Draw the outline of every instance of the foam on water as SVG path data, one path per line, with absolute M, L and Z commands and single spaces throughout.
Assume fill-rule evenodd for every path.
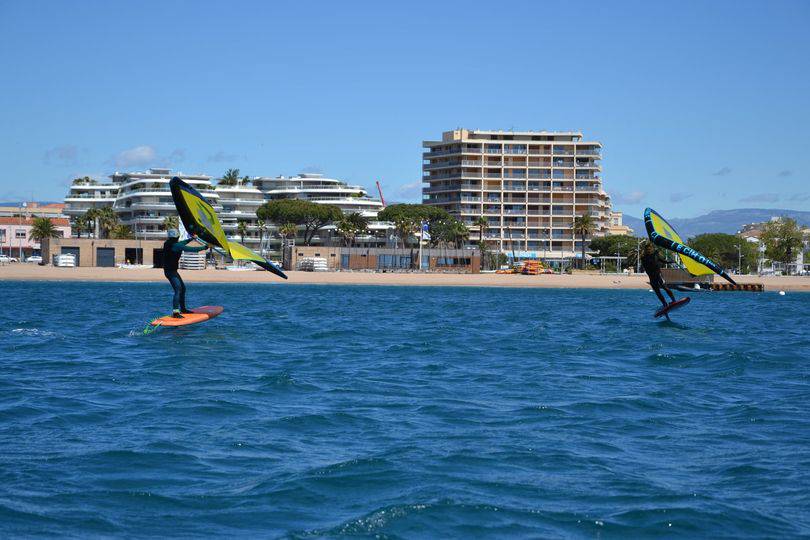
M 18 283 L 4 291 L 4 300 L 16 309 L 0 311 L 0 536 L 243 536 L 522 537 L 663 536 L 746 537 L 810 535 L 810 340 L 805 325 L 809 295 L 700 294 L 668 324 L 651 318 L 657 302 L 644 291 L 545 290 L 265 285 L 189 285 L 192 304 L 224 304 L 226 313 L 209 323 L 143 335 L 142 326 L 167 308 L 171 290 L 164 284 Z M 51 301 L 58 286 L 61 304 Z

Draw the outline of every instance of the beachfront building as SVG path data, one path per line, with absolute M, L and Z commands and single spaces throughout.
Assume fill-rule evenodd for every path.
M 130 227 L 136 238 L 148 240 L 166 239 L 164 220 L 168 217 L 177 215 L 169 187 L 169 182 L 173 176 L 178 176 L 201 193 L 212 205 L 219 212 L 218 197 L 211 183 L 211 177 L 206 175 L 187 175 L 180 173 L 173 173 L 169 168 L 152 168 L 144 172 L 130 172 L 124 173 L 116 172 L 110 176 L 114 184 L 120 186 L 113 207 L 121 224 Z
M 212 204 L 218 212 L 221 208 L 218 203 L 218 196 L 211 183 L 211 177 L 206 175 L 187 175 L 180 172 L 175 173 L 167 168 L 151 168 L 144 172 L 116 172 L 109 176 L 110 181 L 103 183 L 90 179 L 78 179 L 74 181 L 65 200 L 65 214 L 73 219 L 83 215 L 91 208 L 112 207 L 122 225 L 129 226 L 138 239 L 165 239 L 164 221 L 166 217 L 177 216 L 169 188 L 169 181 L 174 176 L 178 176 L 201 192 Z
M 96 208 L 109 207 L 113 206 L 116 200 L 120 186 L 113 182 L 100 182 L 94 179 L 87 177 L 75 179 L 71 185 L 65 200 L 64 214 L 73 221 L 77 218 L 84 215 L 88 210 Z
M 0 217 L 0 254 L 12 257 L 19 260 L 24 260 L 33 255 L 39 255 L 41 250 L 40 243 L 31 238 L 31 231 L 34 225 L 34 217 Z M 50 218 L 59 236 L 69 238 L 71 234 L 70 221 L 66 218 Z
M 377 221 L 377 215 L 384 207 L 380 200 L 369 196 L 365 188 L 358 185 L 350 185 L 340 180 L 329 178 L 321 174 L 303 173 L 295 176 L 255 177 L 251 179 L 253 186 L 259 190 L 266 201 L 285 199 L 300 199 L 322 204 L 330 204 L 338 207 L 346 214 L 358 212 L 370 219 L 370 234 L 355 238 L 356 245 L 367 247 L 385 246 L 390 224 Z M 313 245 L 321 245 L 332 241 L 340 242 L 334 238 L 334 225 L 329 225 L 313 238 Z M 280 249 L 280 240 L 275 226 L 268 224 L 267 249 L 277 253 Z
M 633 235 L 633 229 L 628 226 L 623 224 L 623 213 L 618 211 L 611 211 L 610 214 L 607 234 L 612 235 Z
M 573 218 L 588 213 L 595 219 L 596 227 L 593 236 L 601 236 L 620 226 L 620 215 L 612 212 L 610 198 L 602 186 L 600 158 L 602 146 L 600 142 L 584 140 L 582 133 L 537 131 L 513 132 L 458 129 L 442 133 L 441 140 L 423 141 L 423 203 L 443 208 L 462 221 L 471 229 L 471 242 L 478 242 L 481 238 L 477 220 L 482 217 L 486 220 L 483 239 L 489 247 L 507 253 L 515 252 L 517 257 L 559 259 L 579 256 L 581 240 L 573 232 Z
M 267 226 L 259 222 L 256 212 L 265 201 L 264 196 L 260 190 L 240 178 L 235 185 L 218 184 L 215 189 L 221 209 L 218 213 L 224 232 L 229 240 L 238 242 L 254 250 L 261 250 L 261 244 L 267 233 Z

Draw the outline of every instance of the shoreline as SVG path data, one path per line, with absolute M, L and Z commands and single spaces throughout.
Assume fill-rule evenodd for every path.
M 599 289 L 650 289 L 645 274 L 618 275 L 612 274 L 555 274 L 534 276 L 493 274 L 395 273 L 373 272 L 314 272 L 292 271 L 288 272 L 289 279 L 285 281 L 267 272 L 257 271 L 234 271 L 207 269 L 180 271 L 184 281 L 191 283 L 252 283 L 346 285 L 413 286 L 505 287 L 518 288 L 576 288 Z M 65 268 L 14 263 L 0 267 L 0 281 L 54 281 L 121 282 L 164 282 L 165 278 L 161 269 L 147 268 L 129 269 L 102 267 Z M 766 292 L 783 291 L 810 291 L 810 277 L 794 276 L 733 276 L 738 283 L 763 283 Z

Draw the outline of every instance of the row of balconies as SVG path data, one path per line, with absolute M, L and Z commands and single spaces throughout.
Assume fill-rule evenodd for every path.
M 468 146 L 460 147 L 435 151 L 423 152 L 423 159 L 431 159 L 442 156 L 465 153 L 476 154 L 486 154 L 493 155 L 497 154 L 518 155 L 528 155 L 549 156 L 560 155 L 571 156 L 580 155 L 598 158 L 601 158 L 601 153 L 599 149 L 590 147 L 572 150 L 564 148 L 539 147 L 531 146 L 527 148 L 523 147 L 518 147 L 502 148 L 498 146 L 489 146 L 485 149 L 472 147 Z

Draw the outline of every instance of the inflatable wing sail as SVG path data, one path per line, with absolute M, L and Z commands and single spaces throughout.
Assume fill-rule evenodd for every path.
M 732 283 L 736 284 L 723 268 L 707 257 L 686 245 L 678 234 L 663 217 L 651 208 L 647 208 L 644 213 L 644 223 L 651 242 L 663 248 L 677 253 L 687 271 L 691 274 L 696 276 L 716 273 Z
M 228 241 L 217 216 L 213 208 L 197 190 L 177 177 L 173 177 L 169 184 L 173 200 L 183 224 L 189 233 L 194 234 L 201 240 L 225 254 L 236 260 L 245 260 L 253 262 L 259 266 L 285 279 L 288 277 L 275 265 L 246 247 L 234 242 Z

